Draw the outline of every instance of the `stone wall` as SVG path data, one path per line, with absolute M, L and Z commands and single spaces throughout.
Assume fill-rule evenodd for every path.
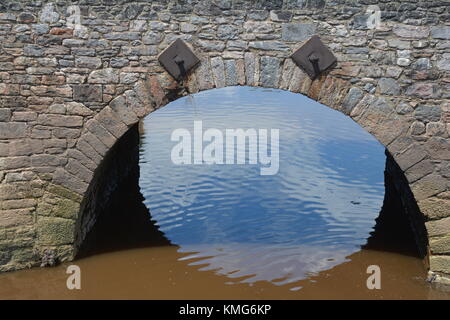
M 117 0 L 41 1 L 17 1 L 1 0 L 0 8 L 0 272 L 37 264 L 42 251 L 48 247 L 54 248 L 60 260 L 71 259 L 76 249 L 75 240 L 80 234 L 80 207 L 97 169 L 107 152 L 128 129 L 153 110 L 184 94 L 225 86 L 241 85 L 277 88 L 303 94 L 349 116 L 384 144 L 406 178 L 408 186 L 426 225 L 431 271 L 450 274 L 450 76 L 450 6 L 448 1 L 296 0 L 184 0 L 129 1 Z M 318 34 L 339 60 L 333 70 L 312 82 L 288 57 L 313 34 Z M 185 40 L 200 58 L 202 62 L 181 88 L 158 63 L 157 56 L 178 37 Z M 367 11 L 374 3 L 381 11 L 381 24 L 372 29 L 373 16 Z

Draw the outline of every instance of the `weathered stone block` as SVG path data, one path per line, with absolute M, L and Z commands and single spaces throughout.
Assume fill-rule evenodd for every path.
M 266 33 L 264 34 L 272 33 L 274 30 L 274 24 L 267 22 L 255 22 L 249 21 L 244 23 L 244 31 L 248 33 Z
M 0 210 L 23 209 L 26 208 L 34 208 L 38 202 L 34 199 L 21 199 L 19 200 L 12 200 L 2 201 L 0 204 Z
M 440 39 L 444 39 L 449 40 L 450 38 L 450 26 L 436 26 L 431 28 L 431 37 L 433 38 Z
M 88 186 L 87 184 L 77 177 L 70 174 L 65 170 L 61 168 L 57 168 L 59 169 L 56 169 L 53 178 L 53 183 L 57 185 L 60 185 L 68 189 L 81 195 L 83 195 L 86 190 L 87 190 Z
M 435 220 L 444 218 L 450 216 L 450 200 L 445 199 L 441 199 L 433 197 L 419 202 L 418 204 L 422 213 L 429 219 Z
M 356 87 L 352 87 L 349 91 L 344 100 L 342 104 L 342 109 L 345 114 L 350 114 L 352 110 L 362 98 L 364 96 L 364 92 L 360 89 Z
M 405 94 L 411 96 L 413 96 L 426 99 L 431 98 L 436 98 L 440 96 L 440 92 L 439 88 L 436 84 L 430 83 L 425 83 L 419 82 L 421 83 L 415 83 L 408 87 Z
M 103 94 L 102 90 L 102 86 L 100 85 L 82 84 L 84 85 L 74 85 L 73 88 L 73 97 L 75 101 L 86 102 L 102 102 L 102 98 Z
M 4 108 L 0 108 L 0 121 L 2 122 L 6 122 L 10 120 L 11 119 L 12 111 L 10 109 Z
M 425 146 L 427 150 L 432 157 L 436 159 L 446 160 L 450 160 L 450 142 L 448 139 L 440 137 L 431 137 L 425 144 Z
M 109 105 L 114 115 L 128 126 L 130 126 L 138 122 L 139 120 L 138 116 L 136 115 L 132 109 L 128 107 L 126 100 L 123 96 L 119 96 L 111 101 Z
M 110 59 L 110 67 L 117 68 L 121 68 L 129 65 L 130 62 L 129 61 L 127 58 L 115 57 Z
M 201 61 L 198 68 L 196 68 L 196 76 L 198 84 L 199 90 L 205 90 L 210 89 L 214 87 L 214 83 L 208 59 L 204 59 L 206 60 Z
M 246 84 L 250 86 L 254 86 L 258 84 L 259 78 L 259 58 L 256 54 L 252 53 L 245 53 L 244 58 L 245 66 L 246 80 Z
M 418 105 L 415 110 L 414 115 L 416 119 L 425 122 L 435 122 L 440 120 L 442 112 L 441 113 L 441 108 L 438 106 Z
M 235 60 L 226 60 L 224 61 L 225 73 L 225 82 L 226 86 L 234 86 L 238 84 L 236 65 L 236 64 Z
M 304 41 L 310 38 L 316 31 L 315 24 L 303 23 L 289 23 L 282 25 L 282 39 L 285 41 L 299 42 Z
M 65 168 L 68 172 L 84 181 L 84 182 L 89 183 L 91 182 L 93 176 L 93 172 L 87 168 L 85 167 L 77 161 L 73 159 L 69 159 L 69 160 Z
M 218 88 L 224 87 L 226 85 L 225 80 L 225 69 L 223 59 L 220 57 L 213 57 L 215 58 L 211 58 L 211 65 L 215 86 Z
M 87 122 L 86 127 L 89 131 L 97 137 L 103 144 L 109 148 L 113 146 L 117 139 L 114 135 L 104 128 L 97 120 L 93 119 Z
M 195 43 L 199 46 L 204 50 L 207 51 L 217 51 L 222 52 L 225 48 L 225 44 L 223 41 L 203 40 L 199 40 Z
M 109 68 L 105 68 L 107 69 L 98 70 L 94 71 L 89 75 L 88 80 L 89 83 L 102 84 L 110 84 L 119 83 L 119 73 L 115 69 Z
M 430 259 L 430 269 L 433 271 L 438 272 L 442 272 L 448 274 L 450 274 L 450 256 L 445 256 L 439 255 L 441 256 L 431 256 Z
M 422 145 L 418 144 L 412 144 L 407 150 L 400 154 L 395 157 L 395 159 L 397 163 L 404 172 L 406 170 L 423 159 L 427 156 L 427 153 L 425 149 Z
M 158 54 L 158 50 L 157 50 L 156 46 L 142 45 L 144 46 L 128 47 L 122 47 L 122 54 L 125 56 L 154 56 Z
M 29 157 L 23 156 L 21 157 L 12 157 L 0 158 L 0 170 L 8 170 L 31 167 L 30 166 L 30 161 Z
M 30 45 L 25 45 L 23 51 L 24 55 L 29 56 L 35 57 L 39 57 L 44 56 L 45 52 L 45 48 L 37 45 L 28 44 Z
M 265 87 L 276 88 L 278 87 L 280 67 L 280 59 L 273 57 L 263 56 L 261 59 L 261 69 L 260 82 L 261 86 Z
M 289 22 L 292 18 L 293 14 L 291 11 L 281 10 L 274 10 L 270 11 L 270 18 L 272 21 L 279 22 Z
M 394 79 L 388 78 L 381 78 L 378 82 L 379 93 L 386 95 L 394 95 L 396 96 L 400 94 L 400 87 L 398 83 Z
M 27 124 L 22 122 L 0 122 L 0 139 L 13 139 L 24 138 L 27 134 Z
M 34 220 L 33 213 L 34 209 L 25 209 L 4 210 L 0 210 L 0 227 L 4 228 L 8 227 L 29 225 L 33 224 Z
M 409 168 L 405 173 L 407 180 L 411 183 L 415 182 L 416 181 L 433 172 L 434 172 L 435 165 L 431 160 L 427 159 L 424 159 Z
M 431 237 L 436 236 L 440 236 L 450 234 L 450 217 L 446 217 L 439 220 L 437 220 L 429 221 L 425 223 L 428 234 Z
M 110 107 L 105 107 L 96 117 L 95 119 L 107 130 L 111 133 L 117 138 L 120 138 L 128 129 L 127 125 L 116 117 L 112 111 Z
M 40 12 L 39 19 L 41 23 L 46 23 L 50 24 L 54 23 L 58 21 L 60 16 L 58 12 L 56 11 L 55 4 L 53 3 L 47 3 Z
M 400 37 L 405 38 L 419 39 L 428 37 L 428 36 L 430 32 L 429 27 L 425 26 L 416 26 L 400 24 L 395 24 L 393 30 L 394 34 L 395 34 Z
M 435 174 L 430 174 L 412 184 L 411 189 L 417 201 L 423 200 L 442 192 L 446 191 L 448 182 L 448 180 L 439 175 Z
M 67 156 L 70 158 L 72 158 L 77 160 L 84 166 L 93 172 L 96 170 L 97 166 L 97 164 L 80 151 L 76 149 L 69 149 L 67 152 Z
M 84 132 L 82 138 L 79 140 L 82 141 L 86 142 L 102 157 L 104 157 L 107 153 L 109 151 L 109 147 L 104 144 L 100 139 L 90 132 L 88 131 Z
M 38 124 L 45 125 L 45 126 L 64 127 L 72 128 L 75 127 L 81 127 L 83 124 L 83 117 L 79 116 L 64 115 L 48 114 L 40 114 L 37 120 Z
M 74 242 L 75 228 L 75 222 L 72 220 L 56 217 L 52 217 L 38 216 L 36 230 L 37 228 L 37 239 L 40 245 L 57 245 L 70 244 Z
M 77 57 L 75 60 L 75 66 L 78 68 L 83 68 L 96 69 L 102 66 L 102 61 L 100 58 L 96 57 L 87 57 L 81 56 L 83 57 Z

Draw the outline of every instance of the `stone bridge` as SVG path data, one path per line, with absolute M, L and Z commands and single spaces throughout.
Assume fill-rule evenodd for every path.
M 277 88 L 305 95 L 347 115 L 376 137 L 387 149 L 398 171 L 397 185 L 419 243 L 424 243 L 426 260 L 431 271 L 444 281 L 450 272 L 450 2 L 446 0 L 404 0 L 388 1 L 362 0 L 164 0 L 127 2 L 122 0 L 38 1 L 0 1 L 0 272 L 38 265 L 45 249 L 53 250 L 60 261 L 72 260 L 96 218 L 94 206 L 98 178 L 102 161 L 121 136 L 152 111 L 183 95 L 219 87 L 243 85 Z M 290 55 L 314 34 L 318 35 L 339 60 L 334 68 L 313 81 L 290 60 Z M 158 62 L 158 55 L 177 38 L 183 39 L 202 61 L 181 87 Z M 380 23 L 376 23 L 377 9 L 368 5 L 377 5 L 381 15 Z

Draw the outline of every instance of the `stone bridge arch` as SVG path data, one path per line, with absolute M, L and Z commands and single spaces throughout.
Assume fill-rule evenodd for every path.
M 80 11 L 80 24 L 68 24 L 76 10 L 63 2 L 44 1 L 41 6 L 28 2 L 5 1 L 0 6 L 1 47 L 0 120 L 0 271 L 17 269 L 37 264 L 45 248 L 53 249 L 61 261 L 73 259 L 79 245 L 95 220 L 95 215 L 86 211 L 83 203 L 99 165 L 118 139 L 143 117 L 181 96 L 214 88 L 239 85 L 268 87 L 300 93 L 349 116 L 377 138 L 387 149 L 406 179 L 398 183 L 408 210 L 416 217 L 418 238 L 429 244 L 430 270 L 443 276 L 450 274 L 450 194 L 449 171 L 450 149 L 449 98 L 450 44 L 449 7 L 438 0 L 415 4 L 405 1 L 378 4 L 382 14 L 382 24 L 376 30 L 368 27 L 365 1 L 343 1 L 339 5 L 326 1 L 190 1 L 163 0 L 126 3 L 119 1 L 71 1 Z M 313 81 L 289 59 L 291 53 L 313 34 L 317 34 L 338 58 L 338 66 Z M 177 38 L 184 39 L 202 61 L 181 87 L 159 64 L 156 57 Z

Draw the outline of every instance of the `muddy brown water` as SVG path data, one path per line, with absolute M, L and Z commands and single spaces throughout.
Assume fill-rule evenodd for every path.
M 81 290 L 68 290 L 66 286 L 67 275 L 66 270 L 68 263 L 52 268 L 38 268 L 29 270 L 0 274 L 0 299 L 450 299 L 450 293 L 434 288 L 425 282 L 426 273 L 421 259 L 396 253 L 381 252 L 374 250 L 362 250 L 349 257 L 349 261 L 303 281 L 296 282 L 294 286 L 301 289 L 291 291 L 292 285 L 278 286 L 262 280 L 251 284 L 239 283 L 240 279 L 233 279 L 217 274 L 213 271 L 199 271 L 199 266 L 190 266 L 191 261 L 180 260 L 187 254 L 177 253 L 177 246 L 164 246 L 126 250 L 101 254 L 82 259 L 75 262 L 81 269 Z M 368 265 L 378 264 L 381 269 L 381 290 L 370 290 L 365 286 L 368 275 L 366 271 Z

